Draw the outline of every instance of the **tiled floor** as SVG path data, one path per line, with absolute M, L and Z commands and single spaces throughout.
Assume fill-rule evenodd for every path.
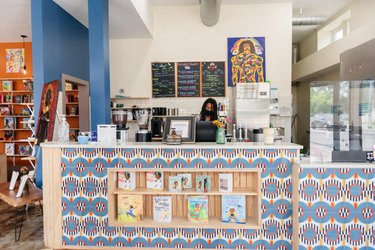
M 39 250 L 44 248 L 43 239 L 43 216 L 39 205 L 30 205 L 29 208 L 24 217 L 23 225 L 20 240 L 15 243 L 14 221 L 15 213 L 15 208 L 11 207 L 3 201 L 0 201 L 0 250 Z

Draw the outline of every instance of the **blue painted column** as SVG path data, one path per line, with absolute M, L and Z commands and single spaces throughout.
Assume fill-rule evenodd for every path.
M 91 107 L 91 130 L 97 130 L 97 124 L 110 124 L 110 91 L 109 68 L 109 41 L 108 8 L 108 0 L 92 0 L 88 1 L 89 23 L 89 51 L 90 73 L 90 85 Z

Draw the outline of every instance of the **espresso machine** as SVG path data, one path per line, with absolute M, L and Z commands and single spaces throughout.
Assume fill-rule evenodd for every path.
M 133 116 L 137 121 L 139 128 L 139 129 L 136 133 L 135 138 L 137 142 L 151 142 L 151 133 L 148 129 L 149 121 L 150 120 L 151 108 L 133 108 L 132 110 Z
M 126 127 L 127 119 L 127 109 L 123 108 L 119 108 L 121 109 L 116 109 L 112 110 L 112 123 L 116 125 L 116 136 L 117 142 L 122 143 L 126 143 L 127 139 L 127 130 L 130 128 Z

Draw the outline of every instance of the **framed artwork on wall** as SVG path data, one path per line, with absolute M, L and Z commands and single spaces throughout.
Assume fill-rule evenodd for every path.
M 241 37 L 239 38 L 228 38 L 228 86 L 232 87 L 238 83 L 253 82 L 262 82 L 266 81 L 266 71 L 265 44 L 265 37 Z

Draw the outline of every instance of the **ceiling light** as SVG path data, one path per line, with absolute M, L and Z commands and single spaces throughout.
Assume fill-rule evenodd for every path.
M 24 52 L 23 65 L 23 74 L 26 74 L 27 73 L 26 68 L 26 57 L 25 42 L 25 38 L 27 38 L 27 36 L 25 35 L 21 35 L 21 36 L 23 40 L 23 48 Z

